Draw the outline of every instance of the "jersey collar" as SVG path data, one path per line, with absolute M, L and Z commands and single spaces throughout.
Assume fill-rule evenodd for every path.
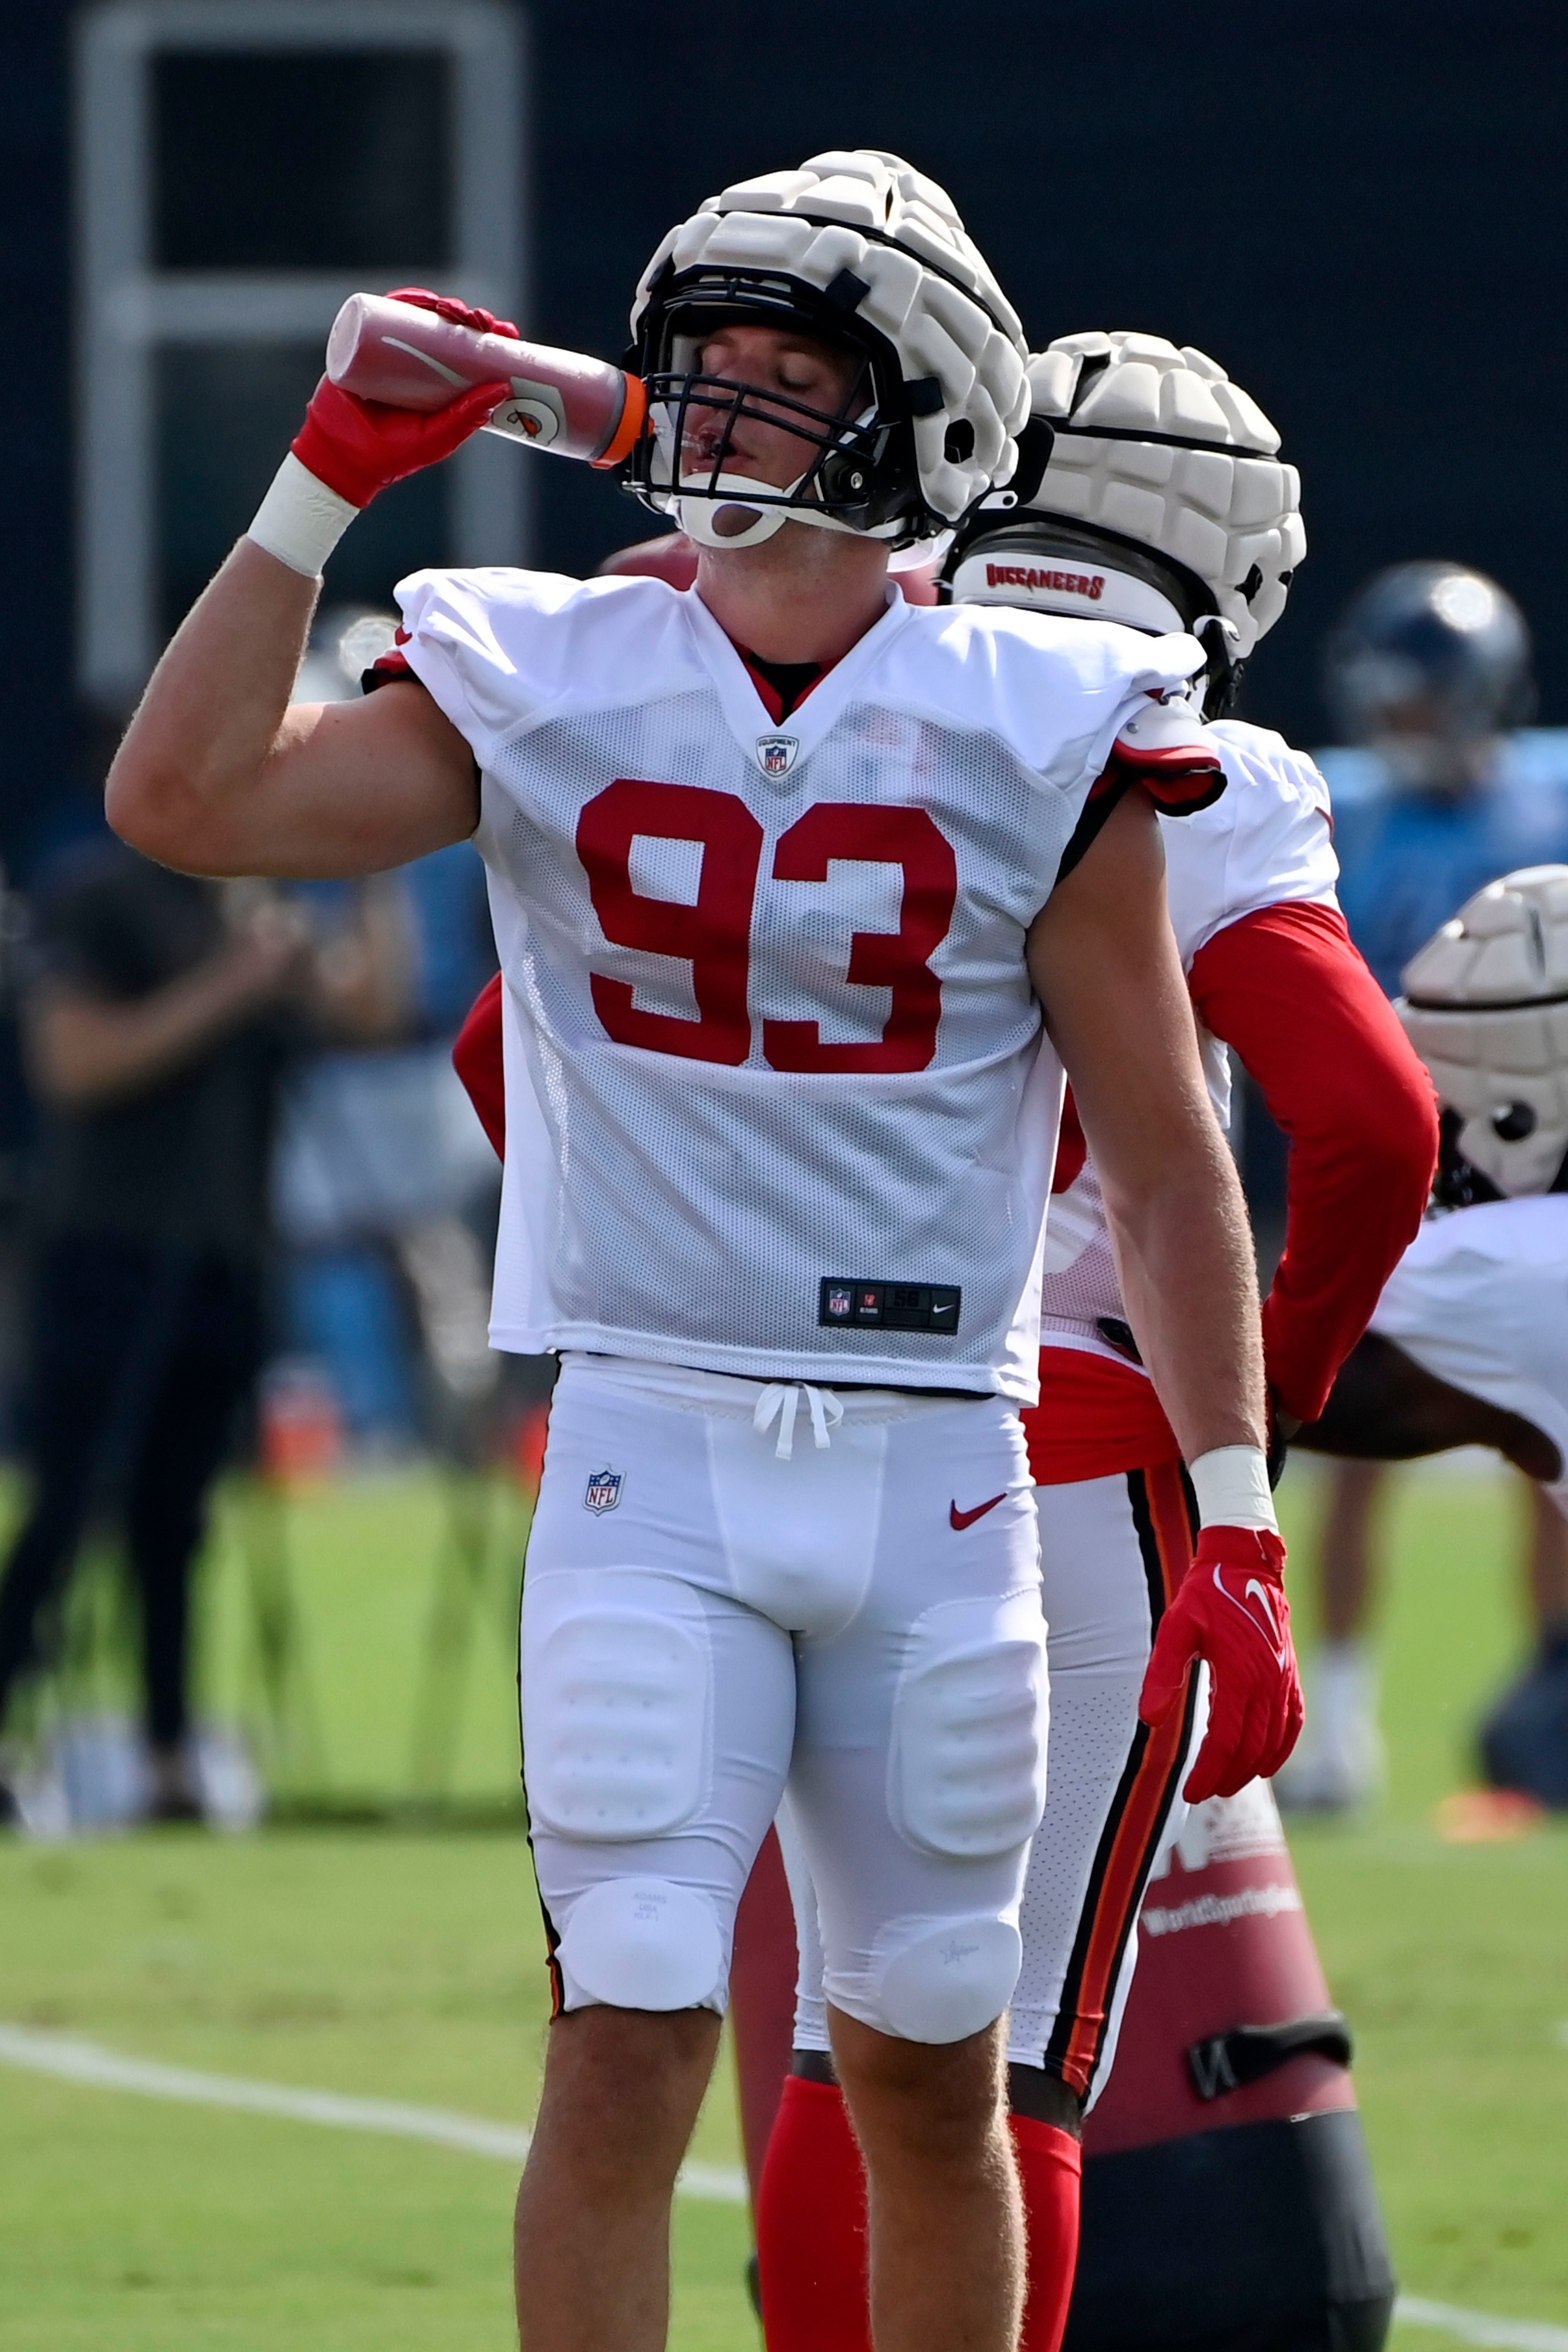
M 807 760 L 858 690 L 866 674 L 909 620 L 911 609 L 895 585 L 889 584 L 887 611 L 837 664 L 825 673 L 784 722 L 773 721 L 743 658 L 693 588 L 681 593 L 696 647 L 711 678 L 731 732 L 746 759 L 763 776 L 782 779 Z

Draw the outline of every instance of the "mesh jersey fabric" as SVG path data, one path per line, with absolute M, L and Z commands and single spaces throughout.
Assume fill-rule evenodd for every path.
M 1477 1205 L 1431 1217 L 1392 1275 L 1372 1319 L 1371 1329 L 1392 1341 L 1436 1379 L 1525 1420 L 1550 1438 L 1562 1456 L 1563 1475 L 1547 1491 L 1568 1517 L 1568 1195 L 1550 1194 Z
M 418 574 L 400 585 L 408 664 L 472 746 L 483 774 L 480 831 L 504 978 L 509 1135 L 491 1338 L 505 1349 L 584 1349 L 763 1377 L 782 1373 L 1035 1395 L 1039 1248 L 1061 1083 L 1024 965 L 1025 939 L 1121 727 L 1198 666 L 1194 641 L 994 609 L 911 607 L 891 591 L 887 613 L 777 728 L 734 648 L 696 595 L 646 578 L 592 581 L 500 572 Z M 958 1329 L 823 1328 L 817 1321 L 824 1281 L 956 1286 Z M 519 1149 L 519 1101 L 537 1131 Z
M 1262 908 L 1289 902 L 1334 906 L 1337 866 L 1332 842 L 1328 789 L 1313 762 L 1274 732 L 1237 721 L 1216 721 L 1209 730 L 1226 771 L 1226 790 L 1212 806 L 1179 820 L 1163 822 L 1168 902 L 1184 968 L 1190 975 L 1194 959 L 1215 934 Z M 1097 1331 L 1100 1318 L 1125 1319 L 1100 1190 L 1092 1160 L 1086 1159 L 1074 1179 L 1050 1203 L 1042 1290 L 1042 1344 L 1064 1345 L 1125 1364 Z M 1226 1051 L 1200 1026 L 1200 1046 L 1212 1099 L 1222 1124 L 1229 1124 L 1230 1080 Z

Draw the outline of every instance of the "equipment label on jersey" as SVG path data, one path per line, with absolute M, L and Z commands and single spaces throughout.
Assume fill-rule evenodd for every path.
M 790 772 L 799 751 L 799 740 L 792 735 L 760 736 L 756 743 L 756 756 L 763 772 L 771 776 L 781 776 Z
M 821 1327 L 911 1330 L 952 1335 L 959 1328 L 962 1293 L 957 1286 L 852 1281 L 843 1278 L 825 1278 L 820 1285 L 818 1322 Z
M 616 1470 L 605 1469 L 589 1475 L 584 1498 L 584 1507 L 597 1516 L 616 1508 L 620 1500 L 624 1474 Z

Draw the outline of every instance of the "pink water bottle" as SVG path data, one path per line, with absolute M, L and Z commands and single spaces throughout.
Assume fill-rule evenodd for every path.
M 512 389 L 484 429 L 603 467 L 618 465 L 643 434 L 647 416 L 647 395 L 640 379 L 599 360 L 462 326 L 423 308 L 372 294 L 355 293 L 337 314 L 327 344 L 326 372 L 332 383 L 363 398 L 422 411 L 437 411 L 468 386 L 506 378 Z

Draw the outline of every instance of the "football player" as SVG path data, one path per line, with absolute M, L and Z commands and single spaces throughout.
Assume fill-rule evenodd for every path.
M 1454 909 L 1500 873 L 1568 856 L 1568 731 L 1530 726 L 1535 698 L 1530 632 L 1523 614 L 1500 583 L 1460 563 L 1425 561 L 1396 564 L 1363 583 L 1327 641 L 1324 688 L 1343 745 L 1320 754 L 1334 801 L 1342 901 L 1353 938 L 1391 999 L 1398 992 L 1403 968 Z M 1298 1809 L 1343 1811 L 1375 1792 L 1383 1770 L 1372 1629 L 1379 1575 L 1379 1517 L 1390 1483 L 1381 1463 L 1362 1459 L 1330 1465 L 1328 1498 L 1316 1538 L 1321 1635 L 1313 1664 L 1310 1727 L 1278 1790 L 1282 1804 Z M 1568 1530 L 1534 1486 L 1530 1486 L 1530 1573 L 1543 1606 L 1559 1616 L 1568 1613 Z
M 1338 909 L 1327 791 L 1312 762 L 1272 732 L 1225 717 L 1251 647 L 1279 616 L 1303 546 L 1295 470 L 1279 462 L 1279 435 L 1205 354 L 1148 335 L 1089 333 L 1062 338 L 1029 363 L 1034 412 L 1014 484 L 984 499 L 963 528 L 945 568 L 953 598 L 1195 635 L 1208 656 L 1197 690 L 1228 788 L 1205 812 L 1163 826 L 1169 905 L 1217 1111 L 1228 1109 L 1227 1044 L 1255 1077 L 1292 1144 L 1288 1244 L 1262 1316 L 1277 1433 L 1314 1419 L 1426 1207 L 1438 1139 L 1431 1087 Z M 1030 2285 L 1023 2341 L 1028 2352 L 1059 2344 L 1074 2273 L 1082 2117 L 1107 2077 L 1134 1963 L 1137 1912 L 1157 1850 L 1180 1830 L 1185 1801 L 1235 1788 L 1201 1769 L 1184 1781 L 1180 1757 L 1148 1717 L 1193 1554 L 1192 1497 L 1179 1444 L 1130 1330 L 1100 1182 L 1068 1101 L 1047 1228 L 1038 1407 L 1025 1412 L 1041 1530 L 1051 1699 L 1047 1808 L 1032 1850 L 1021 1921 L 1025 1959 L 1008 2020 L 1012 2121 L 1027 2210 Z M 760 2282 L 770 2352 L 846 2352 L 868 2345 L 860 2174 L 828 2053 L 812 1893 L 784 1820 L 803 1952 L 795 2053 L 758 2200 Z
M 1255 1290 L 1239 1191 L 1209 1105 L 1167 923 L 1154 805 L 1200 807 L 1224 786 L 1222 761 L 1179 698 L 1203 651 L 1193 640 L 998 610 L 921 611 L 888 587 L 889 547 L 940 531 L 1012 472 L 1027 397 L 1018 324 L 942 191 L 893 156 L 847 151 L 734 185 L 672 230 L 644 274 L 632 316 L 654 428 L 626 459 L 631 487 L 700 545 L 697 589 L 504 572 L 422 572 L 401 583 L 405 667 L 357 707 L 286 708 L 329 549 L 380 487 L 449 452 L 505 395 L 497 383 L 428 418 L 360 402 L 324 383 L 258 516 L 164 654 L 109 779 L 110 820 L 151 856 L 213 872 L 339 873 L 382 867 L 471 835 L 487 857 L 503 972 L 507 1055 L 538 1109 L 529 1150 L 508 1150 L 492 1335 L 505 1348 L 563 1353 L 523 1608 L 521 1673 L 530 1821 L 558 2011 L 516 2227 L 520 2323 L 527 2346 L 656 2346 L 666 2329 L 669 2199 L 717 2046 L 736 1902 L 788 1780 L 816 1888 L 836 2059 L 870 2169 L 872 2302 L 884 2350 L 1015 2340 L 1022 2228 L 997 2086 L 1026 1853 L 1044 1796 L 1044 1657 L 1036 1518 L 1018 1408 L 1035 1396 L 1041 1237 L 1063 1064 L 1110 1204 L 1132 1328 L 1166 1394 L 1202 1511 L 1199 1560 L 1161 1691 L 1156 1740 L 1217 1786 L 1279 1765 L 1300 1727 L 1300 1700 L 1269 1487 Z
M 1399 1015 L 1431 1072 L 1442 1103 L 1442 1159 L 1433 1212 L 1383 1291 L 1368 1332 L 1342 1368 L 1322 1413 L 1299 1434 L 1301 1444 L 1344 1458 L 1380 1462 L 1410 1459 L 1471 1444 L 1494 1447 L 1568 1517 L 1568 865 L 1548 865 L 1515 871 L 1475 894 L 1405 967 Z M 1535 1597 L 1538 1660 L 1483 1727 L 1481 1753 L 1492 1784 L 1568 1808 L 1568 1597 L 1551 1575 L 1542 1575 Z

